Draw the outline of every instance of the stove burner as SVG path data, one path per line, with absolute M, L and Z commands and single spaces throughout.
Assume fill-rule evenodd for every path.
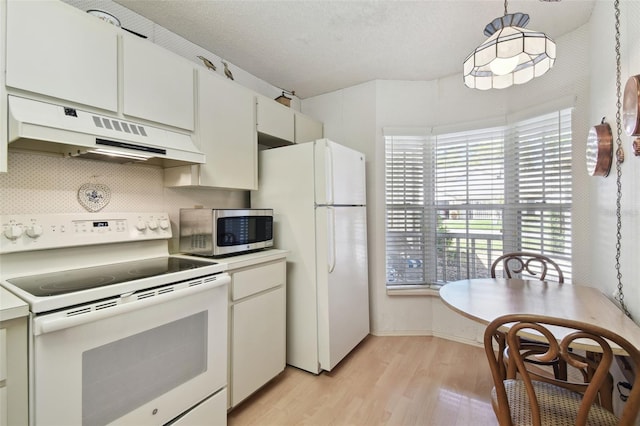
M 135 267 L 128 271 L 128 274 L 135 277 L 145 277 L 157 275 L 164 273 L 163 270 L 167 268 L 167 265 L 160 263 L 156 264 L 142 265 Z M 201 264 L 185 259 L 179 259 L 179 262 L 175 262 L 176 258 L 168 258 L 167 260 L 170 264 L 168 267 L 174 272 L 198 268 Z
M 84 289 L 98 287 L 111 284 L 117 279 L 113 276 L 96 276 L 87 281 L 83 280 L 76 282 L 67 279 L 59 281 L 52 280 L 47 282 L 40 287 L 41 290 L 52 294 L 68 292 L 69 291 L 76 291 Z
M 38 297 L 54 296 L 115 284 L 151 277 L 212 265 L 212 262 L 208 262 L 174 257 L 162 257 L 136 261 L 76 269 L 8 279 L 7 281 L 19 288 Z

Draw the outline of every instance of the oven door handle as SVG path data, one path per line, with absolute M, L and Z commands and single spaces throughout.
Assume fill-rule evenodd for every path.
M 40 335 L 57 331 L 93 322 L 147 307 L 165 303 L 171 300 L 200 293 L 222 285 L 230 284 L 231 280 L 229 275 L 225 273 L 216 276 L 216 280 L 211 282 L 184 288 L 174 292 L 159 294 L 153 297 L 138 299 L 101 310 L 93 310 L 86 313 L 70 316 L 58 316 L 54 314 L 37 317 L 34 321 L 34 335 Z M 120 297 L 123 299 L 132 296 L 128 293 Z

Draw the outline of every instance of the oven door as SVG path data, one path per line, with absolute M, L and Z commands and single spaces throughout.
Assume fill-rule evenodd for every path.
M 229 276 L 219 273 L 214 280 L 176 290 L 170 286 L 140 292 L 122 297 L 136 300 L 98 310 L 95 302 L 88 314 L 70 315 L 71 310 L 33 318 L 31 388 L 31 423 L 38 425 L 101 425 L 113 423 L 139 425 L 164 424 L 219 391 L 225 389 L 227 378 L 227 316 Z M 73 307 L 77 311 L 86 311 L 86 307 Z

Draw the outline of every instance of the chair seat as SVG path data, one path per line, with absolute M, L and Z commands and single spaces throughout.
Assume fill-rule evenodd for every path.
M 539 405 L 542 425 L 565 426 L 574 426 L 582 395 L 548 383 L 537 381 L 532 381 Z M 505 380 L 504 383 L 511 414 L 513 425 L 532 425 L 530 405 L 523 380 Z M 615 415 L 595 403 L 590 410 L 587 425 L 615 425 L 619 422 Z M 492 403 L 495 409 L 497 405 L 496 391 L 494 387 L 491 393 Z

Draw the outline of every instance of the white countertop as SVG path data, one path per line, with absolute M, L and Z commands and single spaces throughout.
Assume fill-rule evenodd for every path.
M 0 321 L 6 321 L 20 317 L 27 316 L 29 311 L 27 303 L 23 301 L 4 288 L 0 288 Z
M 250 253 L 218 258 L 191 255 L 183 253 L 177 254 L 180 256 L 185 256 L 194 257 L 200 260 L 207 261 L 211 261 L 220 264 L 225 264 L 226 266 L 225 271 L 232 271 L 241 268 L 285 258 L 289 252 L 288 250 L 272 249 L 267 249 Z

